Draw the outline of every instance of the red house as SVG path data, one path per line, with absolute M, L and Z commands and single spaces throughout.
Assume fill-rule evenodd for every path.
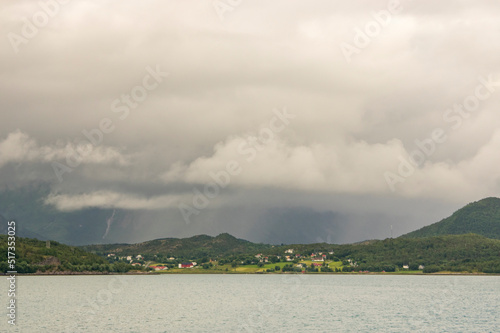
M 192 268 L 194 266 L 192 262 L 184 262 L 186 263 L 181 263 L 179 264 L 179 268 Z

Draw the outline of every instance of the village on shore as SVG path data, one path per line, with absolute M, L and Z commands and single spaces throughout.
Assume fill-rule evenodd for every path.
M 185 260 L 173 257 L 169 257 L 160 262 L 156 261 L 150 256 L 144 256 L 140 254 L 124 256 L 118 256 L 114 253 L 107 253 L 108 260 L 125 262 L 140 270 L 148 272 L 181 273 L 270 273 L 292 272 L 297 273 L 345 273 L 349 272 L 354 273 L 374 273 L 367 270 L 357 270 L 358 263 L 350 259 L 342 261 L 335 257 L 335 253 L 333 250 L 326 252 L 314 252 L 307 254 L 303 254 L 295 253 L 295 249 L 291 248 L 284 251 L 283 255 L 270 256 L 270 255 L 265 256 L 261 253 L 255 255 L 251 258 L 247 258 L 244 260 L 227 262 L 229 261 L 224 259 L 214 260 L 206 258 L 202 259 L 200 264 L 194 260 Z M 410 273 L 408 272 L 421 273 L 425 268 L 422 264 L 415 267 L 404 264 L 400 268 L 394 267 L 394 269 L 388 268 L 377 273 L 396 272 Z

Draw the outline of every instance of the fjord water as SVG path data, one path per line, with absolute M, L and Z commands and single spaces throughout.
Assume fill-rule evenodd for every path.
M 1 332 L 233 332 L 500 332 L 500 276 L 416 276 L 342 275 L 196 275 L 125 276 L 30 276 L 18 277 L 17 294 L 18 313 L 16 327 L 9 327 L 5 314 L 0 327 Z M 8 288 L 5 277 L 1 285 L 5 295 Z

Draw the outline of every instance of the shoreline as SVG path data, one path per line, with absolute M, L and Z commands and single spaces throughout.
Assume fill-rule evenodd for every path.
M 387 273 L 372 272 L 368 273 L 350 272 L 341 273 L 341 272 L 334 273 L 330 272 L 321 273 L 296 273 L 288 272 L 284 273 L 258 272 L 253 273 L 245 272 L 199 272 L 194 273 L 174 272 L 136 272 L 118 273 L 74 272 L 56 272 L 52 273 L 15 273 L 17 274 L 2 273 L 0 274 L 5 276 L 14 275 L 17 277 L 22 276 L 98 276 L 135 275 L 151 276 L 170 275 L 309 275 L 313 276 L 330 275 L 357 275 L 361 276 L 365 275 L 390 276 L 396 275 L 401 276 L 500 276 L 498 273 L 453 273 L 449 272 L 425 273 L 399 273 L 395 272 Z

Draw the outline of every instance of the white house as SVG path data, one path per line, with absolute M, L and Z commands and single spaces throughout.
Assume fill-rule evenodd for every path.
M 403 269 L 409 269 L 409 265 L 403 265 Z

